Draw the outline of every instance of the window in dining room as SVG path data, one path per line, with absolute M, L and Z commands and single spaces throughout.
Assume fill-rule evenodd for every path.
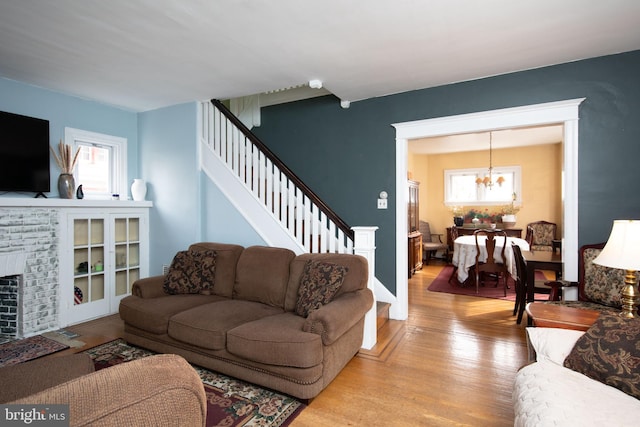
M 521 168 L 517 166 L 507 166 L 503 167 L 494 167 L 490 175 L 487 168 L 459 169 L 445 170 L 445 205 L 449 206 L 458 205 L 491 205 L 508 203 L 513 201 L 519 205 L 519 196 L 521 192 Z M 513 200 L 514 193 L 517 198 Z

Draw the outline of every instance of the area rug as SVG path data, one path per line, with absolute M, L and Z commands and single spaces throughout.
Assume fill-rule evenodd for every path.
M 507 295 L 505 298 L 502 283 L 496 288 L 493 282 L 485 286 L 480 286 L 477 295 L 475 286 L 461 286 L 456 277 L 449 284 L 449 279 L 452 273 L 454 267 L 447 264 L 429 286 L 428 290 L 432 292 L 440 292 L 453 294 L 473 296 L 489 298 L 506 300 L 515 302 L 515 282 L 509 277 Z M 546 280 L 543 272 L 536 271 L 536 280 Z
M 70 347 L 52 339 L 47 338 L 41 335 L 38 335 L 30 337 L 8 342 L 0 345 L 0 367 L 9 366 L 21 363 L 60 351 Z
M 248 383 L 192 365 L 202 379 L 207 397 L 207 426 L 223 426 L 227 427 L 244 426 L 275 426 L 288 426 L 293 420 L 306 406 L 294 398 Z M 96 370 L 156 354 L 148 350 L 129 345 L 123 339 L 118 339 L 85 351 L 93 358 Z

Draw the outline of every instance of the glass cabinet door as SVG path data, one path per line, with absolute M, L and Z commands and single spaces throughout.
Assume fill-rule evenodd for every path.
M 73 302 L 69 304 L 82 312 L 100 314 L 109 308 L 106 292 L 107 282 L 105 278 L 105 259 L 107 252 L 105 245 L 105 218 L 74 218 L 73 223 L 73 294 L 68 296 Z
M 136 217 L 115 218 L 115 269 L 116 273 L 115 284 L 115 296 L 121 296 L 131 293 L 131 284 L 140 277 L 140 219 Z

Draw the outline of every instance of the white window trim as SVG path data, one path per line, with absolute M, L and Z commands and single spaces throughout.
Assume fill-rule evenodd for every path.
M 128 184 L 127 173 L 127 144 L 128 140 L 126 138 L 104 134 L 77 129 L 73 128 L 65 127 L 65 143 L 70 145 L 75 153 L 79 142 L 84 143 L 94 143 L 100 145 L 107 145 L 112 147 L 113 157 L 113 163 L 111 172 L 113 181 L 113 187 L 120 196 L 121 199 L 125 199 L 128 193 L 127 182 Z M 77 175 L 74 170 L 74 177 L 77 183 Z M 105 195 L 104 198 L 110 198 L 112 195 Z M 86 198 L 92 198 L 88 194 Z
M 471 174 L 483 177 L 488 173 L 488 168 L 469 168 L 467 169 L 449 169 L 444 171 L 444 202 L 445 206 L 456 206 L 460 205 L 479 206 L 491 206 L 508 204 L 512 201 L 506 201 L 488 200 L 484 201 L 478 200 L 454 201 L 450 201 L 450 176 L 454 175 Z M 502 173 L 514 173 L 514 190 L 517 199 L 513 200 L 515 206 L 519 206 L 523 203 L 521 197 L 522 179 L 521 166 L 500 166 L 498 167 L 493 167 L 492 173 L 494 180 Z

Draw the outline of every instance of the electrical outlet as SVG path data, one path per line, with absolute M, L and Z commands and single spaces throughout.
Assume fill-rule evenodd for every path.
M 377 199 L 377 208 L 380 209 L 387 209 L 387 199 Z

